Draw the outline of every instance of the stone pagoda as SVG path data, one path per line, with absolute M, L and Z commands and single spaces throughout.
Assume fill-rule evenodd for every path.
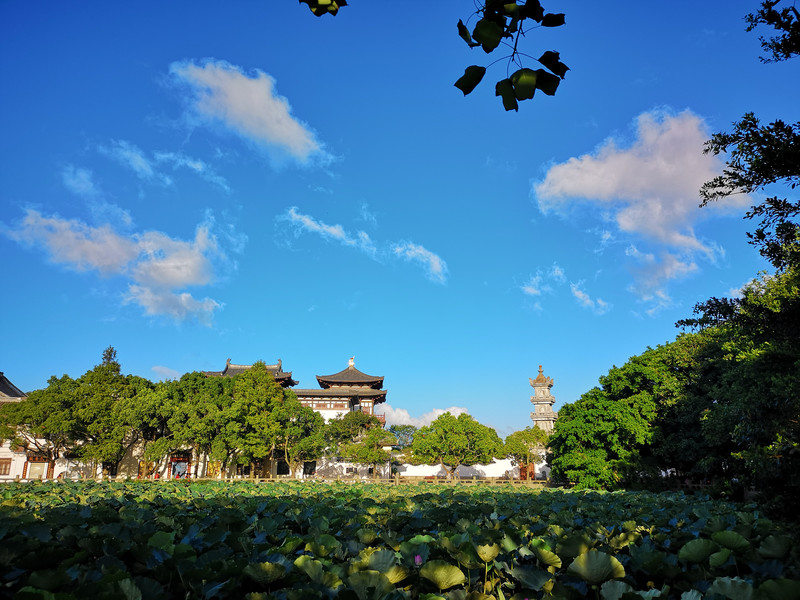
M 534 388 L 534 393 L 530 399 L 534 409 L 530 414 L 532 420 L 534 424 L 549 434 L 553 429 L 557 414 L 552 408 L 556 400 L 550 391 L 554 384 L 553 378 L 544 376 L 542 366 L 539 364 L 539 373 L 535 379 L 529 378 L 530 385 Z

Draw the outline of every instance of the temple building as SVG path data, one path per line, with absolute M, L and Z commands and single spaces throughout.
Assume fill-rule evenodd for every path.
M 539 373 L 535 379 L 529 377 L 529 381 L 534 390 L 534 394 L 530 397 L 530 401 L 533 405 L 534 409 L 530 414 L 532 420 L 534 424 L 549 434 L 553 431 L 554 424 L 557 418 L 557 413 L 552 408 L 555 402 L 555 398 L 550 391 L 554 384 L 553 378 L 543 376 L 542 365 L 539 365 Z
M 322 415 L 326 422 L 350 412 L 362 412 L 376 417 L 385 425 L 385 417 L 374 413 L 376 405 L 385 402 L 387 391 L 383 389 L 383 377 L 368 375 L 354 367 L 354 357 L 350 357 L 347 368 L 335 374 L 315 377 L 321 389 L 293 389 L 299 383 L 292 378 L 292 373 L 283 371 L 281 359 L 274 365 L 265 366 L 279 384 L 286 388 L 292 388 L 302 405 L 311 408 Z M 206 376 L 222 376 L 232 377 L 253 367 L 250 365 L 233 364 L 229 358 L 223 371 L 203 371 Z
M 17 477 L 34 476 L 42 477 L 47 475 L 47 464 L 33 455 L 28 455 L 23 448 L 13 448 L 9 440 L 4 440 L 0 446 L 0 480 Z M 28 396 L 14 385 L 4 374 L 0 371 L 0 406 L 10 403 L 20 402 Z

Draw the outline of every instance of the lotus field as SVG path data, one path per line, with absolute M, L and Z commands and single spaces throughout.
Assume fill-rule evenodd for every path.
M 213 598 L 280 599 L 334 598 L 368 600 L 413 598 L 428 599 L 590 598 L 765 599 L 782 600 L 800 597 L 800 549 L 790 534 L 781 531 L 752 505 L 739 505 L 680 494 L 608 493 L 518 489 L 502 486 L 460 486 L 219 482 L 105 482 L 12 483 L 0 487 L 0 598 L 113 599 Z

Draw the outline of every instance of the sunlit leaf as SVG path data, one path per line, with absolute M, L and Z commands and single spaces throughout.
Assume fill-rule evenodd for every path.
M 602 552 L 595 550 L 591 550 L 579 556 L 571 563 L 567 569 L 569 573 L 581 578 L 591 584 L 598 584 L 611 579 L 621 578 L 625 576 L 625 570 L 623 566 L 616 558 Z
M 492 561 L 496 558 L 500 551 L 500 547 L 496 544 L 492 544 L 490 545 L 477 545 L 476 550 L 479 557 L 483 562 L 487 563 Z
M 434 584 L 440 591 L 462 584 L 466 579 L 464 573 L 456 566 L 441 560 L 434 560 L 425 563 L 420 570 L 420 575 Z
M 511 80 L 514 91 L 515 97 L 518 100 L 532 99 L 536 89 L 537 73 L 529 68 L 522 68 L 511 75 Z

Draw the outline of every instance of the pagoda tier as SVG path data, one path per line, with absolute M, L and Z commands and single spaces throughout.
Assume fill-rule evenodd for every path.
M 552 408 L 555 402 L 555 398 L 550 391 L 554 384 L 553 378 L 544 376 L 542 365 L 539 365 L 539 372 L 536 378 L 529 378 L 530 385 L 534 389 L 534 393 L 530 399 L 534 409 L 530 414 L 532 420 L 534 424 L 548 433 L 552 432 L 558 414 Z
M 328 389 L 328 388 L 349 387 L 362 389 L 365 387 L 377 390 L 382 389 L 384 377 L 367 375 L 354 367 L 354 358 L 351 358 L 346 369 L 332 375 L 322 376 L 317 376 L 318 382 L 321 388 Z
M 295 386 L 299 383 L 292 379 L 292 372 L 284 372 L 282 369 L 282 362 L 279 358 L 277 363 L 273 365 L 265 365 L 267 370 L 282 387 L 291 387 Z M 203 371 L 202 373 L 208 377 L 233 377 L 246 371 L 252 368 L 252 365 L 245 365 L 233 364 L 230 358 L 227 358 L 225 369 L 221 371 Z

